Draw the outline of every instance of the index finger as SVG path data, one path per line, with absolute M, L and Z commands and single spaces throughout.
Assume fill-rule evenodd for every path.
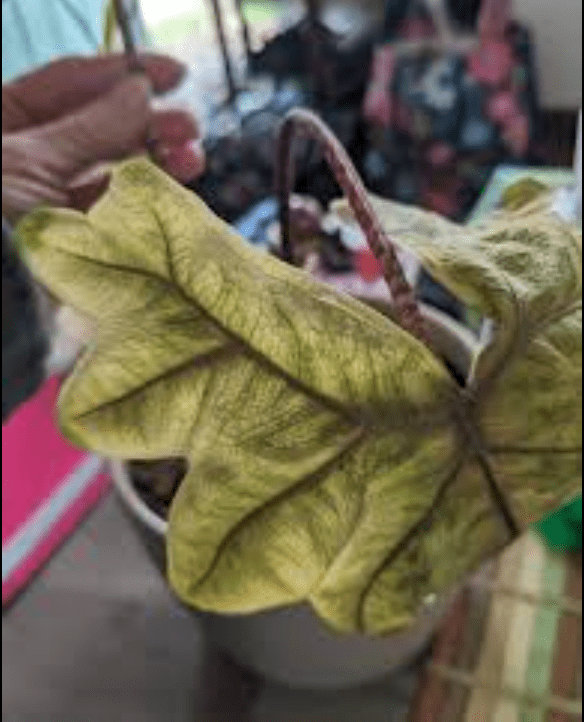
M 77 110 L 110 90 L 129 72 L 127 57 L 121 53 L 99 57 L 72 57 L 59 60 L 20 78 L 2 87 L 2 133 L 12 132 L 53 121 L 70 112 Z M 155 93 L 163 93 L 175 87 L 183 77 L 186 69 L 184 65 L 170 57 L 151 53 L 138 54 L 138 59 L 150 81 Z

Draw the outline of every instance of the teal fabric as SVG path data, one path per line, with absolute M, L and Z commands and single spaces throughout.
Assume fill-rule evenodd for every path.
M 99 48 L 103 33 L 104 0 L 2 0 L 2 79 L 4 83 L 60 57 L 71 54 L 84 55 L 94 54 Z
M 94 55 L 102 44 L 106 0 L 2 0 L 2 83 L 6 82 L 40 67 L 53 60 L 69 55 Z M 141 44 L 145 44 L 146 34 L 138 6 L 134 4 L 130 15 L 134 17 L 137 38 Z

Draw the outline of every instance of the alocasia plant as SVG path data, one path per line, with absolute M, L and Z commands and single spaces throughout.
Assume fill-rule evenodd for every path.
M 59 420 L 70 440 L 109 456 L 128 459 L 187 458 L 188 470 L 171 504 L 167 542 L 169 583 L 185 602 L 207 611 L 244 613 L 305 601 L 331 626 L 342 631 L 389 632 L 410 622 L 423 599 L 452 585 L 507 542 L 514 532 L 581 489 L 581 238 L 539 207 L 535 215 L 526 207 L 481 229 L 462 228 L 431 215 L 372 199 L 383 224 L 399 242 L 415 251 L 437 278 L 496 322 L 493 342 L 475 358 L 465 389 L 456 384 L 441 361 L 423 344 L 379 312 L 312 279 L 309 275 L 247 245 L 198 199 L 143 159 L 120 165 L 106 194 L 86 215 L 66 210 L 37 210 L 17 230 L 32 270 L 56 295 L 97 321 L 98 334 L 62 389 Z

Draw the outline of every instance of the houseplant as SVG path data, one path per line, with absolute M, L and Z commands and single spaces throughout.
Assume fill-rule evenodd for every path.
M 306 605 L 297 605 L 249 615 L 203 615 L 202 620 L 207 634 L 224 650 L 244 667 L 291 687 L 340 688 L 370 681 L 411 662 L 427 648 L 430 638 L 451 600 L 452 594 L 438 600 L 428 599 L 414 623 L 403 630 L 386 636 L 354 634 L 339 634 L 329 631 L 314 615 Z M 168 530 L 168 503 L 152 493 L 153 487 L 165 486 L 162 496 L 168 501 L 168 489 L 172 489 L 182 472 L 179 460 L 165 460 L 163 474 L 159 474 L 160 464 L 113 461 L 111 466 L 113 479 L 124 509 L 155 564 L 164 575 L 166 567 L 164 543 Z M 455 368 L 468 369 L 476 343 L 471 334 L 439 312 L 424 308 L 423 312 L 433 334 Z
M 312 279 L 308 274 L 247 246 L 197 199 L 143 159 L 122 164 L 114 173 L 108 193 L 87 213 L 39 210 L 20 223 L 18 235 L 32 271 L 62 299 L 97 321 L 97 334 L 63 388 L 59 411 L 63 431 L 75 442 L 118 460 L 186 458 L 187 471 L 169 505 L 167 554 L 169 584 L 184 602 L 211 615 L 251 615 L 303 603 L 339 634 L 392 635 L 412 625 L 422 604 L 449 589 L 541 515 L 581 489 L 581 237 L 536 203 L 493 221 L 488 228 L 464 229 L 433 216 L 371 198 L 382 226 L 419 257 L 441 282 L 495 321 L 494 337 L 485 348 L 474 348 L 464 388 L 456 383 L 433 348 L 431 333 L 415 337 L 419 314 L 407 331 L 387 316 Z

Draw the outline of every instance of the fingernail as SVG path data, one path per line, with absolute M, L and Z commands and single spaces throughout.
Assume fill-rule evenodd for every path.
M 184 77 L 188 70 L 188 66 L 172 58 L 162 55 L 145 54 L 138 57 L 143 64 L 152 82 L 154 93 L 164 93 L 175 87 Z
M 158 151 L 161 163 L 167 172 L 180 182 L 185 183 L 191 182 L 201 176 L 205 170 L 205 155 L 200 143 L 196 141 L 191 141 L 179 146 L 160 148 Z

